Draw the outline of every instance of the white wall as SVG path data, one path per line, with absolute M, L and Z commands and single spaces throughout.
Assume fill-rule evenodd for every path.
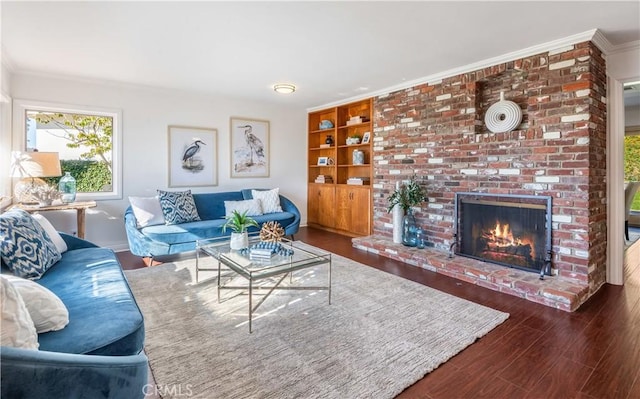
M 14 74 L 11 82 L 12 98 L 99 107 L 116 108 L 122 109 L 123 143 L 123 200 L 99 201 L 98 207 L 87 211 L 86 238 L 99 245 L 119 250 L 128 248 L 123 220 L 123 213 L 128 204 L 127 196 L 154 196 L 157 189 L 168 189 L 167 138 L 167 125 L 181 125 L 216 128 L 218 132 L 218 186 L 193 188 L 192 192 L 211 192 L 232 191 L 244 188 L 268 188 L 279 187 L 281 193 L 292 200 L 301 211 L 303 223 L 306 223 L 306 109 L 294 105 L 282 106 L 220 98 L 176 91 L 37 76 Z M 230 178 L 230 159 L 229 120 L 230 116 L 238 116 L 270 120 L 270 178 Z M 45 214 L 57 228 L 63 231 L 75 231 L 75 213 L 49 212 Z M 177 191 L 183 188 L 170 188 Z
M 0 173 L 0 209 L 4 206 L 10 204 L 11 188 L 11 178 L 9 177 L 10 159 L 10 154 L 12 145 L 11 124 L 11 102 L 10 95 L 11 91 L 10 82 L 10 73 L 4 62 L 0 58 L 0 171 L 6 171 L 6 173 Z

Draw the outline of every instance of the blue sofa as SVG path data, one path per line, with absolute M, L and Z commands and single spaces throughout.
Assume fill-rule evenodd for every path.
M 144 326 L 143 317 L 132 294 L 119 262 L 112 250 L 98 247 L 87 241 L 61 233 L 68 247 L 61 260 L 54 264 L 37 282 L 55 293 L 67 307 L 69 314 L 69 324 L 60 330 L 38 334 L 39 350 L 16 348 L 3 346 L 0 351 L 1 393 L 2 398 L 142 398 L 144 386 L 148 383 L 148 360 L 143 351 L 144 339 Z M 11 273 L 3 263 L 2 273 Z
M 226 221 L 224 201 L 239 201 L 252 199 L 251 189 L 245 189 L 240 191 L 212 193 L 194 193 L 193 198 L 201 221 L 170 225 L 155 225 L 139 228 L 131 206 L 127 208 L 124 215 L 125 227 L 131 253 L 137 256 L 153 258 L 157 256 L 181 253 L 195 250 L 195 240 L 227 236 L 231 234 L 230 230 L 223 232 L 222 227 Z M 301 215 L 294 203 L 280 194 L 280 204 L 283 212 L 271 213 L 253 217 L 260 226 L 264 223 L 270 221 L 278 221 L 283 227 L 286 235 L 294 235 L 299 229 Z M 260 230 L 257 228 L 250 228 L 249 232 Z

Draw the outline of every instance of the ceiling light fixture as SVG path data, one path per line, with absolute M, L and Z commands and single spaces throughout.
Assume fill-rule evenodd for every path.
M 273 86 L 274 91 L 275 91 L 282 94 L 290 94 L 294 92 L 295 92 L 296 88 L 294 85 L 290 84 L 277 84 Z

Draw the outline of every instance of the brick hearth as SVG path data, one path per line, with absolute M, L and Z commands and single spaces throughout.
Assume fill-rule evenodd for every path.
M 588 298 L 588 287 L 558 278 L 558 276 L 545 276 L 544 280 L 540 280 L 538 274 L 509 268 L 455 255 L 451 259 L 446 252 L 429 248 L 421 249 L 407 247 L 401 244 L 395 244 L 386 237 L 376 236 L 353 238 L 353 243 L 356 248 L 387 257 L 490 289 L 502 292 L 566 311 L 573 311 Z

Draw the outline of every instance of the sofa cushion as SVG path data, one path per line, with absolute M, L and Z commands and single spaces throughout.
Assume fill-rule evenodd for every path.
M 199 221 L 200 219 L 194 200 L 190 190 L 179 192 L 171 192 L 158 190 L 158 195 L 166 225 L 178 224 L 196 221 Z
M 37 333 L 60 330 L 68 324 L 69 320 L 69 315 L 64 303 L 55 294 L 39 283 L 11 275 L 5 277 L 15 286 L 23 300 L 35 327 Z
M 38 222 L 25 211 L 20 209 L 12 209 L 0 215 L 0 248 L 2 261 L 10 268 L 13 273 L 21 277 L 33 279 L 38 279 L 55 263 L 62 257 L 60 253 L 51 239 Z
M 281 212 L 277 213 L 271 213 L 253 217 L 260 225 L 269 221 L 275 221 L 279 222 L 282 226 L 286 226 L 290 224 L 295 220 L 296 216 L 295 214 L 288 212 Z
M 7 346 L 30 349 L 38 349 L 38 340 L 35 327 L 33 322 L 21 296 L 15 286 L 4 276 L 0 276 L 0 302 L 1 306 L 0 331 L 0 345 Z
M 241 192 L 237 191 L 233 192 L 207 193 L 197 193 L 192 195 L 197 208 L 201 220 L 225 219 L 225 210 L 224 201 L 238 201 L 250 198 L 244 198 Z
M 109 355 L 130 355 L 137 354 L 143 349 L 144 339 L 144 328 L 143 317 L 130 290 L 115 254 L 111 249 L 95 247 L 72 250 L 64 253 L 61 260 L 48 270 L 39 282 L 59 297 L 67 307 L 69 314 L 69 324 L 62 330 L 39 334 L 40 349 L 49 351 L 82 354 Z
M 185 223 L 179 225 L 163 226 L 150 226 L 140 229 L 142 233 L 151 240 L 158 241 L 171 245 L 188 242 L 193 242 L 196 240 L 222 236 L 222 227 L 226 221 L 225 219 L 216 219 L 214 220 L 205 220 L 197 222 Z

